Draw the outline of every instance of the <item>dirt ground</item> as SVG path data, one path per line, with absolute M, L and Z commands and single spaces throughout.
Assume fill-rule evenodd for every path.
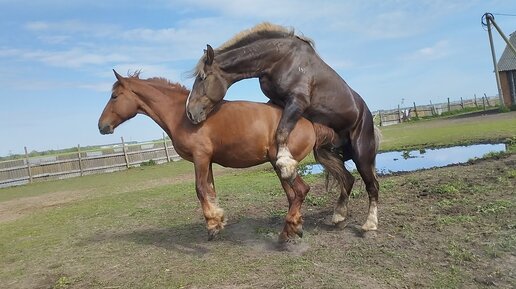
M 315 183 L 303 207 L 305 238 L 287 248 L 290 253 L 300 255 L 314 263 L 304 274 L 301 283 L 291 288 L 516 288 L 516 155 L 496 159 L 474 161 L 469 164 L 382 177 L 379 211 L 379 231 L 364 233 L 360 228 L 367 215 L 367 198 L 363 183 L 357 180 L 350 204 L 349 219 L 337 228 L 330 223 L 334 196 L 329 197 L 322 183 Z M 275 248 L 272 240 L 276 235 L 270 233 L 261 239 L 244 228 L 263 227 L 282 227 L 283 219 L 279 217 L 256 223 L 264 209 L 257 207 L 248 209 L 249 215 L 245 220 L 229 224 L 225 235 L 249 235 L 249 246 L 258 255 L 266 254 Z M 256 284 L 259 288 L 276 288 L 277 284 L 265 280 Z M 282 211 L 284 204 L 279 203 L 267 209 Z M 324 276 L 320 280 L 308 278 L 308 276 Z M 229 288 L 254 288 L 243 286 L 237 286 Z
M 339 242 L 332 230 L 340 231 L 337 237 L 355 241 L 347 242 L 342 251 L 345 255 L 362 258 L 359 263 L 380 265 L 382 269 L 392 268 L 393 275 L 401 274 L 385 284 L 379 283 L 360 274 L 355 274 L 349 278 L 358 280 L 361 288 L 516 288 L 516 154 L 505 158 L 477 161 L 467 165 L 453 166 L 385 177 L 381 178 L 381 190 L 379 210 L 379 231 L 363 234 L 359 228 L 366 216 L 367 200 L 363 186 L 358 188 L 359 197 L 350 201 L 351 216 L 344 228 L 319 232 L 321 227 L 330 226 L 328 217 L 319 218 L 321 212 L 315 209 L 305 218 L 305 226 L 318 236 L 317 244 L 332 246 Z M 386 273 L 372 269 L 378 266 L 370 266 L 366 271 L 373 275 Z M 315 187 L 310 194 L 319 195 L 325 190 Z M 357 251 L 357 243 L 364 247 Z M 433 271 L 439 274 L 428 274 Z
M 315 181 L 303 207 L 305 236 L 283 251 L 276 246 L 276 236 L 283 223 L 285 204 L 284 196 L 279 195 L 267 198 L 266 203 L 252 200 L 221 198 L 230 220 L 225 230 L 213 242 L 208 242 L 200 210 L 193 202 L 185 205 L 184 214 L 194 218 L 188 221 L 163 225 L 153 224 L 150 216 L 133 226 L 107 229 L 105 225 L 85 232 L 83 237 L 70 236 L 68 247 L 59 248 L 59 253 L 33 265 L 30 259 L 22 266 L 32 271 L 16 279 L 2 280 L 12 285 L 6 288 L 306 288 L 516 288 L 516 155 L 509 156 L 473 162 L 469 164 L 382 177 L 379 210 L 379 231 L 364 234 L 359 228 L 367 216 L 367 197 L 362 183 L 357 180 L 350 204 L 349 218 L 345 224 L 336 228 L 330 222 L 335 196 L 325 192 L 322 180 Z M 78 192 L 57 192 L 47 197 L 40 196 L 27 202 L 26 207 L 16 202 L 0 204 L 5 219 L 10 215 L 15 217 L 27 210 L 51 209 L 52 204 L 77 201 L 72 195 Z M 127 213 L 125 221 L 133 223 L 139 214 L 149 214 L 159 220 L 170 218 L 171 212 L 160 212 L 159 206 L 165 201 L 176 205 L 176 200 L 142 200 L 141 206 Z M 12 257 L 12 265 L 17 263 L 16 257 Z M 153 187 L 150 182 L 142 187 Z M 86 191 L 80 195 L 88 196 Z

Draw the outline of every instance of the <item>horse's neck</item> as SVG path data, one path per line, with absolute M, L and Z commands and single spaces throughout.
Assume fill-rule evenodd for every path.
M 172 96 L 173 90 L 160 87 L 151 83 L 146 83 L 147 87 L 143 86 L 138 90 L 136 92 L 142 102 L 142 111 L 151 118 L 163 129 L 170 135 L 180 124 L 183 121 L 185 113 L 186 95 L 180 92 L 175 93 Z
M 268 71 L 274 64 L 282 59 L 288 52 L 288 45 L 278 45 L 278 40 L 285 44 L 293 40 L 287 39 L 273 39 L 277 41 L 269 40 L 254 42 L 244 46 L 226 51 L 216 55 L 216 62 L 218 63 L 219 67 L 227 76 L 227 79 L 231 84 L 242 79 L 255 78 L 268 73 Z

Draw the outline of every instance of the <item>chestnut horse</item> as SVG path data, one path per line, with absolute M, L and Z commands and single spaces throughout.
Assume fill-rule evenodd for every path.
M 187 116 L 194 123 L 201 123 L 223 98 L 231 85 L 240 80 L 250 78 L 258 78 L 262 91 L 272 102 L 284 108 L 275 136 L 278 149 L 276 166 L 280 170 L 282 179 L 295 179 L 297 163 L 286 143 L 292 146 L 295 142 L 291 134 L 298 120 L 303 116 L 313 122 L 322 124 L 331 128 L 337 132 L 341 141 L 333 150 L 342 159 L 341 166 L 347 160 L 353 160 L 365 184 L 369 197 L 369 208 L 367 220 L 362 227 L 365 231 L 378 229 L 377 208 L 379 186 L 375 168 L 375 160 L 379 142 L 379 133 L 374 126 L 372 115 L 364 101 L 339 75 L 318 56 L 311 40 L 294 34 L 293 30 L 268 23 L 263 23 L 241 32 L 215 50 L 209 45 L 194 70 L 195 79 L 191 93 L 187 101 Z M 341 178 L 346 181 L 345 191 L 340 197 L 334 210 L 333 223 L 343 222 L 347 214 L 348 195 L 354 183 L 354 177 L 344 168 Z M 256 117 L 257 113 L 252 113 L 248 117 Z
M 212 162 L 226 167 L 239 168 L 249 167 L 270 161 L 279 176 L 276 164 L 276 144 L 274 135 L 281 116 L 281 109 L 275 105 L 242 101 L 223 102 L 216 106 L 208 120 L 198 125 L 193 125 L 187 118 L 184 110 L 189 91 L 183 86 L 169 82 L 163 78 L 139 79 L 138 73 L 129 77 L 123 77 L 114 71 L 117 79 L 113 86 L 111 97 L 103 111 L 97 124 L 101 134 L 111 134 L 117 126 L 139 113 L 149 116 L 169 135 L 176 151 L 183 158 L 194 163 L 196 192 L 201 204 L 206 222 L 210 240 L 223 228 L 226 222 L 223 209 L 218 206 L 212 170 Z M 335 178 L 341 190 L 343 190 L 342 167 L 340 160 L 330 153 L 333 143 L 337 141 L 337 135 L 332 129 L 318 124 L 314 124 L 303 118 L 297 122 L 292 132 L 288 146 L 294 158 L 299 162 L 313 150 L 317 161 L 323 165 L 329 174 Z M 288 198 L 289 208 L 284 227 L 279 237 L 282 242 L 302 234 L 302 218 L 300 208 L 310 187 L 297 175 L 291 183 L 280 178 L 281 184 Z

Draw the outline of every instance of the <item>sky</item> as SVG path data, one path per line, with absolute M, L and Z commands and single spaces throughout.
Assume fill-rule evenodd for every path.
M 124 75 L 141 69 L 141 78 L 159 76 L 191 87 L 193 81 L 186 76 L 202 55 L 207 43 L 216 48 L 237 33 L 264 21 L 294 28 L 297 33 L 313 39 L 319 55 L 345 79 L 349 85 L 363 97 L 371 110 L 390 109 L 403 105 L 436 103 L 482 95 L 495 96 L 497 91 L 487 33 L 481 25 L 481 16 L 486 12 L 496 13 L 495 20 L 507 36 L 516 30 L 516 17 L 496 14 L 516 14 L 516 2 L 512 0 L 418 0 L 344 0 L 338 1 L 314 0 L 216 0 L 101 1 L 65 0 L 0 0 L 0 152 L 0 156 L 23 153 L 24 145 L 30 152 L 119 142 L 122 135 L 126 141 L 144 141 L 162 138 L 162 130 L 148 117 L 140 115 L 120 126 L 113 135 L 99 135 L 97 121 L 109 98 L 114 80 L 113 69 Z M 240 81 L 229 88 L 226 100 L 239 99 L 266 102 L 256 79 Z M 497 57 L 501 56 L 505 43 L 495 31 L 494 38 Z

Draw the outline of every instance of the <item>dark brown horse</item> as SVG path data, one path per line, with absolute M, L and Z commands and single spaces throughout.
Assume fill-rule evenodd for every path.
M 276 165 L 280 171 L 283 179 L 291 179 L 295 177 L 297 164 L 286 144 L 294 144 L 291 133 L 298 120 L 303 116 L 311 121 L 325 125 L 335 130 L 339 135 L 341 142 L 334 151 L 344 161 L 349 159 L 353 160 L 365 184 L 369 197 L 369 212 L 367 220 L 362 227 L 365 230 L 377 230 L 377 206 L 379 186 L 375 170 L 375 159 L 379 143 L 379 137 L 373 124 L 372 115 L 362 98 L 329 66 L 317 55 L 311 40 L 294 34 L 293 30 L 267 23 L 262 23 L 251 29 L 243 31 L 215 50 L 208 45 L 194 72 L 195 80 L 186 108 L 188 118 L 194 123 L 201 123 L 223 98 L 231 85 L 239 80 L 249 78 L 258 78 L 263 92 L 272 102 L 284 108 L 276 133 L 276 139 L 278 150 Z M 334 223 L 342 222 L 346 217 L 348 194 L 344 192 L 339 199 L 335 208 L 333 218 Z M 341 179 L 346 180 L 345 191 L 350 193 L 355 178 L 345 169 Z M 258 116 L 255 112 L 250 117 Z
M 185 106 L 189 91 L 181 85 L 170 83 L 163 78 L 139 79 L 138 74 L 125 78 L 114 72 L 118 81 L 113 85 L 112 94 L 98 122 L 100 133 L 105 134 L 112 133 L 117 126 L 139 113 L 149 116 L 169 135 L 176 151 L 181 157 L 194 163 L 196 191 L 202 207 L 210 239 L 226 224 L 223 210 L 218 206 L 212 170 L 212 163 L 217 163 L 223 166 L 237 168 L 251 167 L 268 161 L 272 163 L 277 173 L 280 174 L 274 164 L 276 160 L 276 144 L 274 135 L 281 116 L 281 109 L 276 105 L 241 101 L 223 102 L 214 107 L 212 114 L 208 120 L 198 125 L 193 125 L 186 117 Z M 287 145 L 294 158 L 300 162 L 313 148 L 316 158 L 339 183 L 339 187 L 343 190 L 343 181 L 339 177 L 342 173 L 341 162 L 330 151 L 338 136 L 332 129 L 318 124 L 314 124 L 302 118 L 295 125 Z M 291 183 L 279 178 L 289 201 L 289 209 L 284 227 L 279 239 L 283 241 L 302 234 L 302 220 L 300 208 L 310 187 L 298 176 Z

